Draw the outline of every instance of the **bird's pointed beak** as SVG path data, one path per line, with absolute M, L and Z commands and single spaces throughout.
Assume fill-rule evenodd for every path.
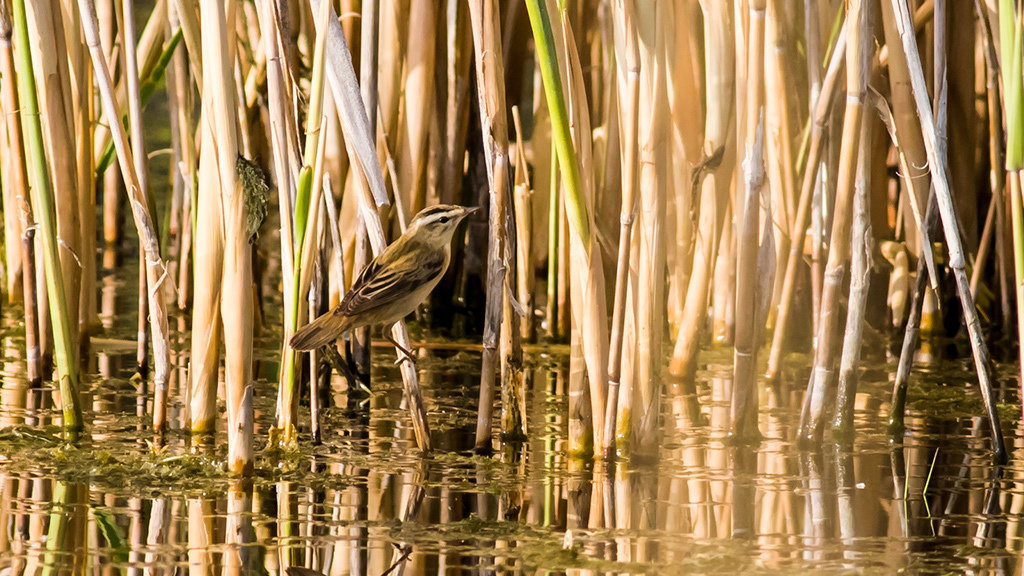
M 464 211 L 462 216 L 463 218 L 467 217 L 476 212 L 480 210 L 481 207 L 477 206 L 473 207 L 464 207 Z

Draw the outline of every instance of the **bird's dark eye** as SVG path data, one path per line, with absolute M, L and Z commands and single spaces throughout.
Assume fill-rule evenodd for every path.
M 443 217 L 438 218 L 438 222 L 441 223 L 445 223 L 449 222 L 450 218 L 451 217 L 445 216 L 441 216 Z

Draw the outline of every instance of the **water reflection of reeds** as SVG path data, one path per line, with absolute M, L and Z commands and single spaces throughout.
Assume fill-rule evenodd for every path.
M 564 365 L 557 362 L 533 367 L 527 414 L 538 427 L 527 443 L 507 445 L 496 459 L 469 458 L 475 427 L 468 411 L 437 431 L 437 442 L 449 455 L 422 459 L 402 452 L 414 441 L 396 389 L 350 393 L 333 380 L 334 402 L 350 409 L 331 414 L 325 448 L 312 455 L 298 455 L 280 481 L 262 474 L 250 480 L 219 476 L 176 480 L 168 485 L 112 485 L 100 476 L 88 482 L 63 480 L 62 465 L 52 460 L 59 444 L 41 445 L 29 435 L 4 435 L 5 453 L 0 480 L 0 556 L 11 574 L 76 573 L 121 574 L 283 574 L 293 566 L 324 574 L 530 574 L 547 571 L 579 575 L 705 571 L 901 570 L 942 566 L 1010 574 L 1020 567 L 1016 550 L 1022 545 L 1020 460 L 994 471 L 986 465 L 984 424 L 978 419 L 950 420 L 937 427 L 932 419 L 908 422 L 914 432 L 892 446 L 881 437 L 815 452 L 796 448 L 795 404 L 780 389 L 767 392 L 759 421 L 766 437 L 758 444 L 733 443 L 727 436 L 728 378 L 699 378 L 695 387 L 675 385 L 667 389 L 670 401 L 662 415 L 663 444 L 659 462 L 607 467 L 566 457 L 562 445 L 566 440 Z M 132 453 L 149 462 L 156 458 L 135 442 L 138 390 L 126 386 L 106 395 L 90 389 L 107 418 L 97 420 L 95 440 L 116 459 Z M 20 373 L 5 372 L 4 431 L 25 430 L 27 391 L 14 392 Z M 882 430 L 885 410 L 859 395 L 857 424 L 867 430 Z M 210 447 L 169 442 L 162 457 L 197 450 L 218 460 L 224 453 Z M 467 404 L 450 396 L 431 397 L 438 410 L 460 413 Z M 53 410 L 34 411 L 44 422 Z M 375 407 L 367 413 L 359 404 L 364 399 Z M 439 391 L 453 383 L 442 378 Z

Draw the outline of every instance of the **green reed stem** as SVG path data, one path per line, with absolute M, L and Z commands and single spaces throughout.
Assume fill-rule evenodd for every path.
M 18 86 L 21 103 L 21 113 L 28 153 L 35 174 L 34 185 L 30 190 L 42 238 L 44 264 L 54 343 L 54 351 L 58 375 L 64 426 L 66 431 L 73 433 L 84 428 L 79 393 L 78 359 L 72 348 L 71 328 L 64 288 L 64 282 L 58 256 L 54 194 L 46 160 L 28 31 L 24 0 L 14 0 L 13 7 L 16 53 L 18 60 Z
M 568 120 L 567 105 L 563 86 L 558 69 L 558 65 L 550 19 L 545 3 L 541 0 L 525 0 L 538 55 L 545 93 L 552 124 L 552 132 L 566 188 L 566 207 L 567 213 L 589 255 L 591 247 L 591 235 L 587 208 L 582 193 L 582 183 Z

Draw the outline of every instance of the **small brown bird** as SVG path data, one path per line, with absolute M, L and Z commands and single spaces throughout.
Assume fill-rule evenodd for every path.
M 336 307 L 297 331 L 290 340 L 291 348 L 302 351 L 318 349 L 339 338 L 343 332 L 369 325 L 383 324 L 385 338 L 403 352 L 409 359 L 413 358 L 411 352 L 395 342 L 390 333 L 391 326 L 413 312 L 434 288 L 444 274 L 449 264 L 451 240 L 459 224 L 464 218 L 478 209 L 452 205 L 437 205 L 424 209 L 416 215 L 403 235 L 380 254 L 361 272 L 346 295 Z

